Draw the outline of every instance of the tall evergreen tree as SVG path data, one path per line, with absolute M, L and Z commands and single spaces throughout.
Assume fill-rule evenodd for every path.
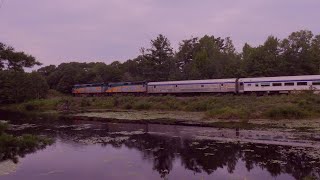
M 175 56 L 176 64 L 176 72 L 177 72 L 176 76 L 178 76 L 177 79 L 189 79 L 193 77 L 190 77 L 190 71 L 192 71 L 192 63 L 194 60 L 194 56 L 197 50 L 198 45 L 199 47 L 199 42 L 198 38 L 190 38 L 192 39 L 183 40 L 182 43 L 179 44 L 179 49 Z
M 151 47 L 147 49 L 146 50 L 142 49 L 143 58 L 141 63 L 144 76 L 147 80 L 168 80 L 173 67 L 174 67 L 174 63 L 173 60 L 174 56 L 173 49 L 170 44 L 169 40 L 164 36 L 161 33 L 156 39 L 152 40 L 151 41 Z

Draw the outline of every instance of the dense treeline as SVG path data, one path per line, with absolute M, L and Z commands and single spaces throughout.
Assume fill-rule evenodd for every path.
M 19 102 L 32 99 L 37 99 L 45 97 L 49 88 L 47 83 L 44 77 L 40 74 L 36 72 L 29 73 L 25 73 L 23 68 L 28 67 L 32 67 L 36 65 L 42 65 L 34 57 L 23 52 L 18 52 L 12 47 L 6 45 L 0 42 L 0 103 L 10 103 Z
M 273 36 L 269 36 L 262 45 L 255 47 L 245 44 L 241 53 L 237 52 L 230 38 L 224 38 L 212 36 L 206 36 L 199 38 L 193 38 L 182 41 L 179 45 L 179 49 L 175 52 L 170 44 L 169 40 L 163 35 L 159 35 L 156 39 L 152 40 L 150 48 L 142 48 L 141 53 L 138 57 L 122 62 L 116 61 L 108 65 L 100 62 L 96 63 L 79 63 L 75 62 L 67 63 L 63 63 L 58 66 L 51 65 L 39 69 L 38 72 L 45 76 L 50 87 L 63 92 L 68 93 L 74 84 L 81 83 L 107 82 L 126 81 L 154 81 L 177 80 L 200 79 L 242 77 L 269 76 L 320 74 L 320 35 L 313 35 L 311 31 L 304 30 L 292 33 L 289 37 L 281 40 Z
M 40 64 L 35 58 L 22 52 L 16 52 L 13 48 L 0 43 L 0 83 L 5 85 L 0 88 L 1 103 L 5 99 L 8 101 L 22 101 L 26 99 L 43 97 L 46 94 L 48 87 L 66 93 L 70 93 L 73 84 L 105 82 L 130 81 L 155 81 L 199 79 L 222 78 L 245 77 L 320 74 L 320 35 L 314 35 L 311 31 L 303 30 L 302 31 L 294 32 L 285 39 L 279 39 L 273 36 L 269 36 L 263 44 L 255 47 L 245 43 L 241 53 L 236 50 L 230 37 L 224 38 L 206 35 L 200 38 L 192 38 L 184 40 L 179 44 L 179 48 L 175 51 L 171 46 L 170 42 L 165 36 L 160 35 L 151 41 L 150 47 L 146 48 L 141 48 L 141 54 L 137 57 L 123 62 L 115 61 L 110 64 L 106 64 L 102 62 L 90 63 L 81 63 L 77 62 L 63 63 L 57 66 L 53 65 L 46 66 L 31 74 L 22 72 L 24 67 L 32 67 Z M 43 91 L 36 92 L 41 87 Z M 32 78 L 39 78 L 33 81 Z

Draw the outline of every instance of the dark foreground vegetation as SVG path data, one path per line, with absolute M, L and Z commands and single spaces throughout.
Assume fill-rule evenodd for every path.
M 15 162 L 17 161 L 19 156 L 22 157 L 26 154 L 31 153 L 37 150 L 42 149 L 49 145 L 53 143 L 53 141 L 43 137 L 40 137 L 32 135 L 15 136 L 5 133 L 5 130 L 8 128 L 6 124 L 2 123 L 0 123 L 0 162 L 9 159 L 14 161 Z
M 226 78 L 268 76 L 297 75 L 311 75 L 320 73 L 320 35 L 314 35 L 311 31 L 303 30 L 302 31 L 294 32 L 286 38 L 282 39 L 272 36 L 268 37 L 264 43 L 256 47 L 245 44 L 241 52 L 237 52 L 230 38 L 226 38 L 207 35 L 202 37 L 183 40 L 179 45 L 179 49 L 175 50 L 171 47 L 170 42 L 165 36 L 160 35 L 151 41 L 150 47 L 142 48 L 140 56 L 124 61 L 115 61 L 111 64 L 107 64 L 102 62 L 82 63 L 74 62 L 45 66 L 32 73 L 25 73 L 23 69 L 42 64 L 33 57 L 23 52 L 17 52 L 13 48 L 0 42 L 0 104 L 21 102 L 33 99 L 39 99 L 44 97 L 48 94 L 48 89 L 53 89 L 63 93 L 70 93 L 71 89 L 74 84 L 102 82 L 135 81 L 155 81 Z M 218 112 L 226 111 L 225 109 Z
M 207 119 L 213 118 L 214 119 L 290 119 L 320 118 L 320 96 L 309 93 L 303 93 L 301 94 L 297 94 L 277 96 L 251 96 L 247 95 L 243 96 L 226 95 L 220 96 L 208 96 L 186 97 L 162 96 L 150 96 L 146 97 L 126 96 L 100 97 L 59 97 L 41 100 L 35 100 L 15 105 L 8 106 L 5 108 L 23 111 L 29 111 L 42 112 L 55 110 L 70 112 L 82 112 L 90 110 L 104 109 L 117 110 L 121 109 L 126 110 L 155 110 L 176 111 L 205 112 Z

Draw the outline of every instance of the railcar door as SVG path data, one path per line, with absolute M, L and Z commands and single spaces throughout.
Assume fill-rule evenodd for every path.
M 239 78 L 236 82 L 236 92 L 239 93 L 243 93 L 244 91 L 244 83 L 239 81 Z
M 220 91 L 222 92 L 226 92 L 227 90 L 227 84 L 225 83 L 221 83 L 220 86 Z

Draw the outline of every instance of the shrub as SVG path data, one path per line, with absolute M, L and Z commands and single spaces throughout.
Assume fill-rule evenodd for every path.
M 7 128 L 8 127 L 7 124 L 3 123 L 0 123 L 0 135 L 2 135 Z
M 39 110 L 39 106 L 37 104 L 33 103 L 29 102 L 31 103 L 28 103 L 24 105 L 24 109 L 27 111 L 32 111 Z
M 56 90 L 52 89 L 50 89 L 47 94 L 47 98 L 53 98 L 62 97 L 66 96 L 66 95 Z
M 104 108 L 111 109 L 115 107 L 114 99 L 111 97 L 107 97 L 109 98 L 104 98 L 96 99 L 96 101 L 92 102 L 92 106 L 99 108 Z
M 267 110 L 266 115 L 268 118 L 277 119 L 299 119 L 304 118 L 308 116 L 308 112 L 305 111 L 300 108 L 299 108 L 295 106 L 289 105 L 285 105 L 287 106 L 273 107 L 271 109 Z
M 239 109 L 227 107 L 222 107 L 224 108 L 215 109 L 208 111 L 207 110 L 206 116 L 210 118 L 227 119 L 242 119 L 247 118 L 249 117 L 249 113 L 245 110 L 243 109 Z
M 147 102 L 141 101 L 143 102 L 138 102 L 133 105 L 133 109 L 140 110 L 146 110 L 151 108 L 151 104 Z
M 132 104 L 128 103 L 124 105 L 124 108 L 127 109 L 132 109 L 132 107 L 133 109 Z
M 189 111 L 205 111 L 207 110 L 207 106 L 208 102 L 204 101 L 198 101 L 196 100 L 191 102 L 186 106 L 186 110 Z
M 90 99 L 85 98 L 82 98 L 80 104 L 81 107 L 86 107 L 91 105 L 91 104 L 89 100 Z

